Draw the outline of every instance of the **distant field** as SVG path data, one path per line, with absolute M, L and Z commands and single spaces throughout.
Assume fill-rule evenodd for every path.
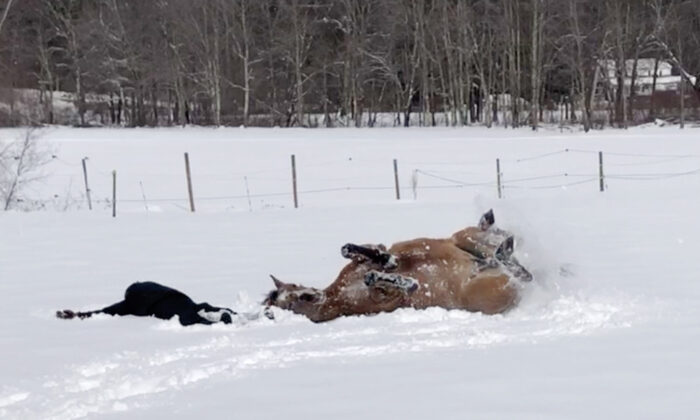
M 25 198 L 41 211 L 0 213 L 0 292 L 6 301 L 0 308 L 0 418 L 189 418 L 196 416 L 251 418 L 392 418 L 489 419 L 692 418 L 697 411 L 700 338 L 700 238 L 700 130 L 641 126 L 627 131 L 574 132 L 491 129 L 132 129 L 46 129 L 41 138 L 56 156 L 44 170 L 44 178 L 25 189 Z M 339 247 L 346 242 L 388 243 L 419 236 L 444 236 L 473 223 L 491 207 L 499 224 L 519 237 L 518 258 L 536 275 L 518 308 L 498 317 L 435 309 L 342 319 L 318 325 L 279 310 L 276 321 L 256 321 L 243 325 L 183 328 L 175 321 L 100 316 L 87 321 L 59 321 L 52 316 L 57 308 L 96 309 L 118 300 L 131 281 L 154 280 L 181 289 L 196 299 L 251 312 L 271 285 L 269 272 L 285 280 L 321 287 L 331 282 L 344 263 Z M 190 158 L 195 213 L 191 214 L 185 172 L 184 152 Z M 88 211 L 81 161 L 85 157 L 94 209 Z M 295 155 L 299 209 L 293 207 L 291 155 Z M 112 170 L 117 171 L 117 218 L 112 217 Z M 393 159 L 397 159 L 400 201 L 396 199 Z M 12 139 L 23 130 L 0 130 L 1 139 Z M 600 150 L 603 154 L 604 192 L 600 192 Z M 501 200 L 498 196 L 497 158 L 501 166 Z

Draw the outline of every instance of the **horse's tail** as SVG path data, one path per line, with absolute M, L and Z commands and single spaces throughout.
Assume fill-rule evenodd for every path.
M 78 318 L 83 319 L 88 318 L 95 314 L 104 313 L 104 310 L 99 310 L 84 312 L 78 312 L 65 309 L 67 310 L 60 310 L 56 312 L 56 317 L 62 319 L 71 319 Z

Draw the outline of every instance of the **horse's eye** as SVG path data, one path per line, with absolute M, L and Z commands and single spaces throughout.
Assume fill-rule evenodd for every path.
M 312 294 L 308 293 L 304 293 L 299 296 L 299 300 L 301 300 L 307 302 L 312 302 L 314 299 L 315 301 L 315 296 Z
M 272 302 L 276 302 L 277 298 L 278 298 L 279 292 L 276 290 L 272 291 L 271 291 L 268 296 L 268 301 L 272 303 Z

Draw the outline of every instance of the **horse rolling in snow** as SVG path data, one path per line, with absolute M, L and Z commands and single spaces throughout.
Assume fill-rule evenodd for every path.
M 196 303 L 182 292 L 154 282 L 135 282 L 126 289 L 124 300 L 99 310 L 84 312 L 77 312 L 70 310 L 57 311 L 56 316 L 62 319 L 70 319 L 77 318 L 84 319 L 96 314 L 150 316 L 167 320 L 177 315 L 181 325 L 186 326 L 197 324 L 209 325 L 219 322 L 227 324 L 232 323 L 232 316 L 237 315 L 232 309 L 215 307 L 206 303 Z
M 482 216 L 478 226 L 466 228 L 445 239 L 422 238 L 396 243 L 388 249 L 383 245 L 363 245 L 346 244 L 341 250 L 342 255 L 351 260 L 341 271 L 336 280 L 323 290 L 283 282 L 272 276 L 276 289 L 271 291 L 263 303 L 302 314 L 315 322 L 325 322 L 342 316 L 375 314 L 405 307 L 422 309 L 434 306 L 493 314 L 502 313 L 515 306 L 519 298 L 519 281 L 531 281 L 533 276 L 512 256 L 514 244 L 513 236 L 494 226 L 495 218 L 491 210 Z

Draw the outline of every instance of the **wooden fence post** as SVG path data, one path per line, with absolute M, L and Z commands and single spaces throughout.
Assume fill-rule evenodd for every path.
M 502 197 L 501 173 L 500 164 L 500 159 L 496 159 L 497 179 L 497 184 L 498 198 L 501 199 Z
M 149 210 L 147 199 L 145 193 L 145 192 L 142 181 L 139 181 L 140 188 L 142 193 L 142 197 L 144 204 L 145 209 L 148 214 Z
M 87 157 L 86 157 L 82 159 L 82 165 L 84 176 L 84 182 L 85 186 L 86 196 L 88 202 L 89 210 L 92 210 L 91 198 L 90 191 L 88 183 L 88 176 L 87 172 L 86 163 Z
M 191 177 L 190 165 L 188 153 L 187 152 L 183 154 L 185 159 L 186 173 L 188 190 L 190 206 L 191 212 L 195 212 L 195 207 L 193 195 L 193 191 Z
M 413 198 L 415 202 L 417 199 L 417 193 L 419 178 L 419 170 L 415 169 L 413 172 L 411 180 L 412 184 Z
M 603 152 L 599 150 L 599 184 L 600 192 L 602 192 L 605 190 L 604 181 L 603 160 Z
M 395 183 L 396 199 L 400 201 L 400 190 L 399 183 L 398 170 L 398 166 L 397 159 L 393 159 L 394 177 Z
M 117 174 L 116 170 L 112 170 L 113 180 L 113 184 L 112 205 L 112 215 L 114 219 L 116 216 L 116 184 Z
M 249 186 L 247 178 L 247 176 L 244 176 L 244 179 L 246 191 L 246 195 L 249 208 L 249 212 L 251 212 L 253 211 L 252 207 L 252 203 L 251 199 Z
M 296 166 L 295 155 L 293 154 L 292 153 L 291 158 L 292 173 L 293 189 L 294 207 L 298 209 L 298 203 L 297 182 Z

